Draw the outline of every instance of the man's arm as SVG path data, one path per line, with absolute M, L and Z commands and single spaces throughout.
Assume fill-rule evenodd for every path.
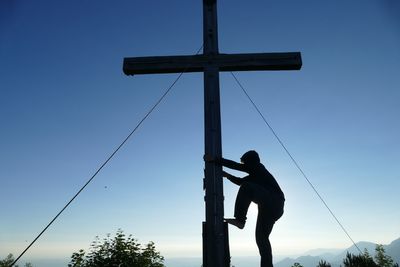
M 236 170 L 249 173 L 248 172 L 248 171 L 244 164 L 239 163 L 232 160 L 224 159 L 226 158 L 222 158 L 216 161 L 216 162 L 220 164 L 225 167 Z
M 243 179 L 236 177 L 224 171 L 223 172 L 223 177 L 225 177 L 233 183 L 240 186 L 242 184 L 243 180 Z
M 223 158 L 215 158 L 210 155 L 204 155 L 203 157 L 204 161 L 209 162 L 214 162 L 228 168 L 240 171 L 249 173 L 249 172 L 244 164 L 239 163 L 232 160 L 230 160 Z

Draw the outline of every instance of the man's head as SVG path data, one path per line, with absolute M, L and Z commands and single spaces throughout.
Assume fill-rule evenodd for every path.
M 258 153 L 256 151 L 252 150 L 249 151 L 242 155 L 241 159 L 240 159 L 243 164 L 250 165 L 255 165 L 259 163 L 260 163 L 260 159 Z

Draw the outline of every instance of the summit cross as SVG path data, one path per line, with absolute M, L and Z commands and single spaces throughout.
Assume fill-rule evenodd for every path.
M 134 57 L 124 58 L 123 70 L 126 75 L 167 73 L 204 72 L 204 116 L 205 138 L 205 154 L 217 158 L 222 158 L 221 129 L 220 104 L 219 71 L 251 71 L 272 70 L 276 71 L 283 70 L 299 70 L 302 65 L 300 52 L 274 53 L 230 54 L 220 54 L 218 47 L 217 16 L 217 0 L 203 0 L 203 54 L 178 56 Z M 205 222 L 203 222 L 203 267 L 230 267 L 230 258 L 227 225 L 224 221 L 224 205 L 222 167 L 214 162 L 206 162 L 204 183 L 205 195 Z

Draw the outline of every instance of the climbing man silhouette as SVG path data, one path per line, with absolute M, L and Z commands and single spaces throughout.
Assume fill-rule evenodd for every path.
M 230 219 L 225 219 L 225 221 L 243 230 L 247 218 L 246 216 L 250 203 L 253 202 L 258 205 L 258 214 L 255 235 L 257 244 L 261 258 L 261 267 L 272 267 L 272 251 L 269 236 L 275 223 L 283 214 L 284 203 L 285 199 L 282 190 L 273 176 L 260 161 L 258 153 L 254 150 L 250 150 L 241 157 L 241 163 L 226 159 L 215 159 L 208 155 L 204 156 L 205 161 L 214 162 L 228 168 L 248 173 L 248 175 L 242 178 L 236 177 L 224 171 L 222 175 L 235 184 L 240 186 L 235 203 L 234 218 Z

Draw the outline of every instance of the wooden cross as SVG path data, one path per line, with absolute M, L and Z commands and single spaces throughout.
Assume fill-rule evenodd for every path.
M 220 54 L 218 47 L 217 18 L 217 7 L 216 0 L 203 0 L 203 54 L 186 56 L 165 56 L 124 58 L 123 69 L 125 75 L 167 73 L 196 72 L 203 72 L 204 74 L 205 154 L 218 158 L 222 157 L 220 108 L 219 77 L 219 71 L 279 70 L 299 70 L 302 64 L 300 52 L 282 53 L 231 54 Z M 205 215 L 206 219 L 203 223 L 203 267 L 230 267 L 230 260 L 227 227 L 223 220 L 224 217 L 222 167 L 217 164 L 210 162 L 205 164 L 205 176 L 204 183 L 206 210 Z

